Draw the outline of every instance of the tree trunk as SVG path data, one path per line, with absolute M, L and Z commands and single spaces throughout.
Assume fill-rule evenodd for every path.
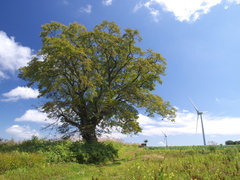
M 88 143 L 92 143 L 97 142 L 96 130 L 96 126 L 92 125 L 88 125 L 84 127 L 83 127 L 81 131 L 82 131 L 82 136 L 83 140 L 84 140 Z

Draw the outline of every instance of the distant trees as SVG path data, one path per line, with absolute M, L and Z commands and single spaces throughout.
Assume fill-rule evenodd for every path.
M 240 141 L 236 141 L 229 140 L 225 141 L 225 145 L 240 145 Z

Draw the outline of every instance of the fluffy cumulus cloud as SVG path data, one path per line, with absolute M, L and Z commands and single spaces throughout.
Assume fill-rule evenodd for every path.
M 157 22 L 160 15 L 160 10 L 173 13 L 173 14 L 177 20 L 183 22 L 181 21 L 193 22 L 200 18 L 201 15 L 209 13 L 212 7 L 213 7 L 220 4 L 224 4 L 226 10 L 228 8 L 229 4 L 236 3 L 236 4 L 240 4 L 240 0 L 224 0 L 226 1 L 220 0 L 178 0 L 146 0 L 140 2 L 135 6 L 134 11 L 135 12 L 142 8 L 146 8 L 153 17 L 155 22 Z
M 28 87 L 18 87 L 20 86 L 17 87 L 6 93 L 2 94 L 6 99 L 1 100 L 4 101 L 16 101 L 20 99 L 24 99 L 37 98 L 39 94 L 38 90 L 37 89 L 33 89 Z
M 32 56 L 32 50 L 28 47 L 23 46 L 16 42 L 15 43 L 14 37 L 8 37 L 6 33 L 2 31 L 0 31 L 0 74 L 0 78 L 8 78 L 8 74 L 10 73 L 12 74 L 21 67 L 27 65 L 27 63 L 31 60 Z
M 197 118 L 197 114 L 184 110 L 180 111 L 180 109 L 177 113 L 177 116 L 175 122 L 170 122 L 165 120 L 157 119 L 150 118 L 143 115 L 139 115 L 139 122 L 141 127 L 143 128 L 142 135 L 149 136 L 163 136 L 163 132 L 168 135 L 176 135 L 191 134 L 195 134 L 196 132 Z M 203 120 L 204 124 L 205 134 L 214 135 L 239 135 L 240 117 L 218 117 L 212 116 L 207 113 L 203 115 Z M 200 120 L 199 119 L 198 124 L 197 133 L 202 133 L 200 122 Z
M 202 133 L 200 121 L 199 119 L 198 124 L 197 131 L 196 133 L 197 118 L 197 114 L 194 112 L 190 112 L 186 110 L 178 110 L 177 115 L 175 122 L 170 122 L 166 120 L 162 120 L 161 118 L 150 118 L 144 115 L 140 114 L 138 120 L 142 129 L 142 133 L 140 135 L 152 137 L 157 136 L 164 136 L 164 134 L 168 136 L 177 135 L 183 135 L 200 134 Z M 240 117 L 223 117 L 213 116 L 206 112 L 203 116 L 204 127 L 206 135 L 214 136 L 219 135 L 240 135 L 239 129 L 240 125 Z M 48 119 L 46 114 L 41 112 L 37 110 L 32 110 L 25 111 L 25 114 L 20 117 L 15 119 L 15 121 L 27 121 L 39 123 L 54 123 L 54 120 Z M 28 126 L 21 127 L 17 125 L 14 125 L 6 131 L 10 133 L 16 132 L 20 133 L 22 129 L 29 130 L 28 134 L 35 134 L 29 132 L 36 132 L 31 130 Z M 115 138 L 119 139 L 126 138 L 129 136 L 119 133 L 114 130 L 112 134 L 103 134 L 100 138 Z M 165 146 L 166 142 L 159 142 L 159 145 Z
M 138 121 L 142 129 L 142 133 L 138 134 L 140 135 L 152 137 L 161 136 L 168 135 L 166 136 L 181 135 L 202 134 L 201 123 L 199 118 L 197 127 L 197 114 L 194 112 L 190 112 L 186 110 L 178 110 L 177 115 L 175 122 L 171 122 L 166 120 L 162 120 L 162 118 L 151 118 L 141 114 L 140 113 Z M 203 116 L 205 135 L 215 136 L 218 135 L 240 135 L 239 129 L 240 125 L 240 117 L 223 117 L 213 116 L 206 112 Z M 118 139 L 127 138 L 128 136 L 115 131 L 111 134 L 106 134 L 101 137 L 108 138 L 116 138 Z M 159 142 L 159 145 L 164 146 L 167 142 Z
M 89 13 L 87 14 L 91 13 L 92 9 L 92 6 L 89 4 L 88 3 L 86 7 L 82 7 L 80 8 L 80 12 L 85 13 Z
M 31 110 L 27 110 L 21 117 L 15 119 L 15 121 L 26 121 L 40 123 L 54 123 L 55 121 L 48 118 L 46 113 L 43 113 L 39 111 L 34 109 L 29 109 Z
M 189 0 L 176 1 L 174 0 L 154 0 L 154 2 L 159 4 L 162 6 L 163 10 L 171 12 L 175 15 L 176 19 L 180 21 L 189 21 L 187 22 L 196 21 L 198 18 L 199 20 L 200 15 L 209 13 L 210 9 L 214 6 L 221 3 L 221 0 L 193 0 L 195 1 Z
M 144 115 L 140 114 L 138 119 L 141 129 L 142 127 L 142 132 L 140 135 L 153 137 L 156 136 L 164 136 L 164 134 L 168 135 L 182 135 L 201 134 L 202 132 L 200 121 L 199 118 L 197 127 L 197 114 L 194 112 L 190 112 L 186 110 L 178 110 L 177 115 L 175 122 L 169 122 L 169 121 L 156 118 L 150 118 Z M 220 135 L 240 135 L 239 129 L 240 123 L 240 117 L 223 117 L 213 116 L 208 113 L 203 114 L 203 119 L 205 134 L 213 136 Z M 115 132 L 110 135 L 106 137 L 118 138 L 118 139 L 122 138 L 126 138 L 127 136 L 120 133 Z M 165 146 L 165 142 L 159 142 L 159 145 Z
M 39 136 L 39 134 L 37 130 L 33 129 L 32 129 L 28 126 L 25 125 L 25 126 L 14 125 L 6 129 L 6 132 L 14 135 L 18 138 L 29 139 L 34 135 L 37 136 Z
M 104 5 L 108 6 L 112 4 L 112 0 L 103 0 L 102 3 Z

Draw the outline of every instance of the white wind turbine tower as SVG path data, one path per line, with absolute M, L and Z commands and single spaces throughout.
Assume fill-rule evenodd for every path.
M 202 131 L 204 145 L 206 145 L 206 143 L 204 129 L 202 116 L 203 112 L 199 111 L 191 99 L 192 98 L 189 98 L 191 102 L 197 113 L 197 121 L 196 130 L 197 132 L 198 121 L 199 115 L 201 119 Z
M 167 135 L 160 129 L 164 136 L 164 143 L 166 143 L 166 147 L 168 147 L 167 139 Z

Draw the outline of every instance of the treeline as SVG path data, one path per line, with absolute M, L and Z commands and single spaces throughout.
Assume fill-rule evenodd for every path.
M 229 140 L 225 141 L 225 145 L 240 145 L 240 141 L 236 141 Z

